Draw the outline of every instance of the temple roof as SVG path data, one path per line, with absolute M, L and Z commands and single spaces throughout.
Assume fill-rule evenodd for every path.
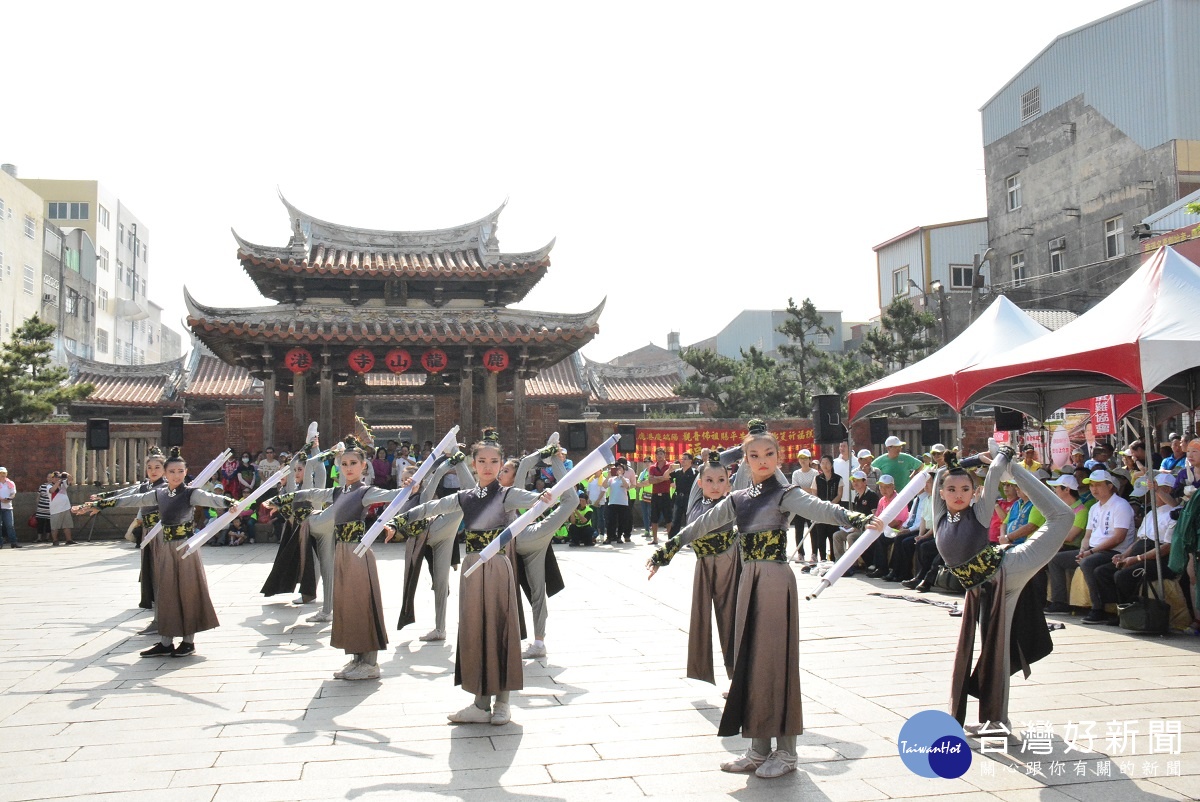
M 388 279 L 502 282 L 510 289 L 506 303 L 518 301 L 538 282 L 548 266 L 554 239 L 540 249 L 521 253 L 501 253 L 496 236 L 497 222 L 504 205 L 479 220 L 450 228 L 420 231 L 390 231 L 358 228 L 324 221 L 302 212 L 280 196 L 291 218 L 292 235 L 287 246 L 266 246 L 250 242 L 233 232 L 242 266 L 264 295 L 282 300 L 297 300 L 290 297 L 277 297 L 286 290 L 279 282 L 280 278 L 322 276 L 375 280 Z
M 533 378 L 526 380 L 525 389 L 527 398 L 564 399 L 587 399 L 591 392 L 587 377 L 584 357 L 576 351 L 565 359 L 543 369 Z
M 298 307 L 275 305 L 252 308 L 222 308 L 203 305 L 196 301 L 185 286 L 184 290 L 188 313 L 188 323 L 215 353 L 222 354 L 209 340 L 218 335 L 229 335 L 240 340 L 271 340 L 283 343 L 362 343 L 430 345 L 455 344 L 478 345 L 566 342 L 576 343 L 575 348 L 592 339 L 598 331 L 598 320 L 606 301 L 590 311 L 576 314 L 547 313 L 503 308 L 405 309 L 308 305 Z
M 262 395 L 262 384 L 243 368 L 226 363 L 205 349 L 194 348 L 188 367 L 188 376 L 182 395 L 188 399 L 217 401 L 224 400 L 247 400 L 260 399 Z
M 657 364 L 622 367 L 601 363 L 587 362 L 587 372 L 592 391 L 591 403 L 646 403 L 683 402 L 689 400 L 677 395 L 673 389 L 685 380 L 685 363 L 676 356 L 671 360 Z
M 116 365 L 88 360 L 68 352 L 69 385 L 92 384 L 95 388 L 90 395 L 77 403 L 101 406 L 178 408 L 181 404 L 178 395 L 179 387 L 185 377 L 182 357 L 171 361 L 140 365 Z

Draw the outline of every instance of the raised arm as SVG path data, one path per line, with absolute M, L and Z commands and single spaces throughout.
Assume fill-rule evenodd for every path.
M 445 475 L 456 467 L 447 458 L 439 463 L 430 476 L 425 479 L 420 490 L 420 499 L 421 503 L 426 503 L 434 498 L 437 489 Z
M 792 515 L 797 515 L 812 522 L 842 526 L 853 526 L 858 518 L 871 517 L 852 513 L 835 503 L 823 501 L 814 495 L 805 492 L 797 487 L 792 487 L 785 492 L 780 501 L 779 509 Z
M 525 490 L 515 486 L 506 488 L 504 492 L 503 504 L 506 511 L 526 510 L 530 508 L 538 501 L 541 496 L 538 492 Z
M 514 480 L 513 487 L 519 489 L 523 489 L 526 487 L 528 475 L 534 468 L 542 457 L 541 450 L 523 457 L 519 462 Z
M 538 532 L 543 532 L 547 530 L 556 531 L 564 525 L 579 505 L 579 498 L 576 492 L 567 492 L 560 496 L 555 505 L 544 517 L 528 526 L 518 537 L 522 539 L 535 539 Z
M 1005 451 L 1001 451 L 993 459 L 985 478 L 983 490 L 983 497 L 972 505 L 978 522 L 986 528 L 990 526 L 999 492 L 999 486 L 1004 472 L 1010 465 L 1010 455 Z
M 113 507 L 135 507 L 153 505 L 157 504 L 157 498 L 156 491 L 152 489 L 148 491 L 113 496 L 85 503 L 80 507 L 94 507 L 100 509 L 105 509 Z
M 303 489 L 324 489 L 327 481 L 327 475 L 324 464 L 324 459 L 327 453 L 321 453 L 309 458 L 305 461 L 304 476 L 302 483 Z
M 409 522 L 423 520 L 448 513 L 461 511 L 457 492 L 448 496 L 421 504 L 397 516 L 402 517 Z
M 1074 514 L 1069 506 L 1058 497 L 1056 493 L 1039 480 L 1019 463 L 1014 463 L 1009 469 L 1017 485 L 1029 498 L 1046 520 L 1047 526 L 1056 527 L 1064 525 L 1069 529 L 1074 519 Z

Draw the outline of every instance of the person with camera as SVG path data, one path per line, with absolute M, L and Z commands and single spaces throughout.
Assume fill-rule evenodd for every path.
M 72 533 L 73 521 L 71 509 L 72 505 L 68 493 L 70 482 L 69 474 L 65 471 L 56 473 L 51 480 L 52 487 L 50 491 L 51 534 L 51 542 L 53 546 L 59 546 L 58 537 L 61 532 L 67 545 L 75 545 Z

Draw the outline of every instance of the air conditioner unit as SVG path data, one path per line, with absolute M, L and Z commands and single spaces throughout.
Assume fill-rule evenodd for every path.
M 43 303 L 45 303 L 57 305 L 57 296 L 53 295 L 49 293 L 43 293 Z
M 1048 247 L 1050 251 L 1061 250 L 1065 250 L 1065 236 L 1049 240 Z

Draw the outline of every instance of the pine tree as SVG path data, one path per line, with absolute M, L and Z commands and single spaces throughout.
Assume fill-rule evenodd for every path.
M 918 311 L 908 298 L 896 297 L 882 313 L 880 328 L 867 333 L 860 351 L 888 372 L 906 367 L 910 363 L 924 356 L 935 343 L 928 333 L 936 323 L 936 317 L 928 312 Z
M 784 414 L 786 404 L 792 393 L 792 388 L 775 360 L 765 356 L 757 348 L 741 351 L 741 361 L 708 350 L 691 348 L 682 350 L 681 357 L 695 372 L 673 390 L 678 396 L 709 399 L 716 404 L 715 417 L 722 418 L 772 417 Z
M 811 300 L 807 298 L 798 306 L 789 297 L 787 310 L 788 318 L 776 330 L 788 336 L 790 343 L 780 346 L 779 351 L 788 360 L 786 364 L 793 374 L 796 392 L 787 405 L 790 413 L 805 417 L 810 416 L 813 395 L 826 388 L 833 367 L 829 355 L 818 346 L 819 335 L 831 336 L 833 332 L 832 327 L 824 325 L 824 319 Z
M 53 365 L 49 356 L 54 347 L 51 339 L 55 331 L 55 325 L 42 321 L 36 313 L 17 328 L 9 342 L 0 347 L 0 422 L 7 423 L 35 422 L 45 420 L 53 414 L 57 405 L 88 396 L 95 388 L 89 384 L 63 386 L 69 375 L 65 368 Z

